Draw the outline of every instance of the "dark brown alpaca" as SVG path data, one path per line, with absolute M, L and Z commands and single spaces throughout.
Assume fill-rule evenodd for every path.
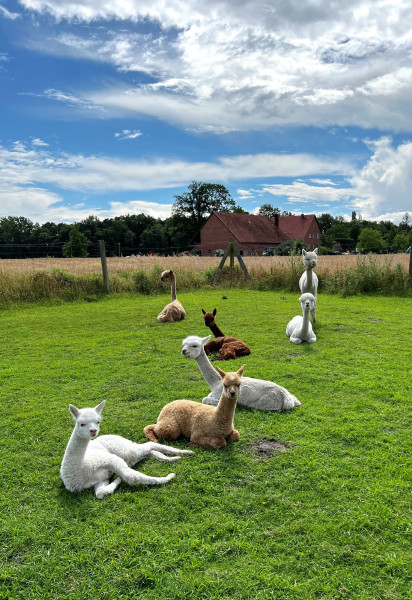
M 211 312 L 207 312 L 202 309 L 202 312 L 204 316 L 205 325 L 210 329 L 215 336 L 215 340 L 210 341 L 204 346 L 205 352 L 208 355 L 215 351 L 219 351 L 219 355 L 214 356 L 211 360 L 225 360 L 234 359 L 241 356 L 246 356 L 251 354 L 250 348 L 244 344 L 244 342 L 238 338 L 225 336 L 214 320 L 217 312 L 216 308 Z

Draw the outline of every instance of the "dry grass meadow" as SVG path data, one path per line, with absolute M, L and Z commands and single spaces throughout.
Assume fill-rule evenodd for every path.
M 221 257 L 179 256 L 143 256 L 107 258 L 108 271 L 113 274 L 117 273 L 139 271 L 152 271 L 155 266 L 159 266 L 163 269 L 185 270 L 199 272 L 211 267 L 217 267 L 221 261 Z M 96 273 L 101 273 L 101 263 L 100 258 L 37 258 L 35 259 L 6 259 L 0 260 L 0 270 L 11 274 L 20 275 L 31 273 L 35 271 L 47 271 L 55 269 L 63 269 L 68 272 L 78 275 Z M 349 267 L 356 268 L 357 262 L 357 255 L 342 255 L 330 256 L 319 256 L 317 274 L 331 274 L 335 272 L 346 271 Z M 243 259 L 248 270 L 264 270 L 268 271 L 272 268 L 290 267 L 290 257 L 280 256 L 250 256 Z M 407 272 L 409 267 L 409 254 L 381 254 L 383 255 L 373 255 L 379 266 L 389 266 L 393 268 L 399 263 Z

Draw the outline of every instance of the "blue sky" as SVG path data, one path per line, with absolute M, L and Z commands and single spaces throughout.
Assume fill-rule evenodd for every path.
M 0 0 L 0 216 L 25 216 L 36 222 L 74 222 L 93 214 L 101 218 L 142 212 L 162 219 L 170 215 L 175 194 L 182 194 L 193 179 L 224 184 L 238 204 L 252 213 L 266 202 L 295 213 L 328 213 L 350 217 L 353 210 L 367 219 L 400 221 L 406 211 L 412 211 L 412 2 L 408 0 L 269 0 L 262 2 L 255 0 L 78 0 Z

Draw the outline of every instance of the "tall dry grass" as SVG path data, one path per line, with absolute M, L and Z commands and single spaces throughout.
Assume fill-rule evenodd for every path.
M 102 279 L 100 258 L 74 259 L 46 259 L 0 260 L 0 306 L 21 302 L 91 299 L 106 294 Z M 316 270 L 320 281 L 319 291 L 349 295 L 361 293 L 376 293 L 392 295 L 411 295 L 411 288 L 408 275 L 409 254 L 394 255 L 346 256 L 320 256 Z M 125 292 L 151 294 L 169 291 L 160 280 L 161 270 L 172 268 L 176 273 L 179 291 L 190 290 L 213 284 L 216 271 L 221 259 L 217 257 L 154 257 L 140 256 L 128 258 L 108 258 L 108 264 L 111 292 L 116 293 Z M 299 291 L 298 282 L 303 271 L 302 258 L 297 257 L 246 257 L 245 261 L 251 280 L 245 283 L 244 273 L 237 264 L 233 270 L 225 266 L 218 280 L 220 285 L 231 287 L 247 287 L 263 290 L 283 289 L 287 291 Z

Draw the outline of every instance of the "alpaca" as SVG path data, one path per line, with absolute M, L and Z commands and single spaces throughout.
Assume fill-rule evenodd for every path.
M 315 300 L 311 308 L 311 313 L 313 324 L 316 324 L 316 310 L 318 282 L 318 276 L 313 272 L 313 268 L 317 265 L 317 254 L 318 250 L 317 248 L 312 252 L 308 252 L 302 248 L 303 264 L 304 262 L 305 272 L 301 276 L 299 282 L 299 286 L 301 294 L 308 293 L 312 294 L 314 296 Z
M 301 405 L 300 401 L 286 389 L 273 382 L 249 377 L 242 377 L 242 383 L 238 400 L 238 405 L 246 407 L 269 411 L 288 410 Z M 210 335 L 204 338 L 196 336 L 190 336 L 184 339 L 182 343 L 182 355 L 195 360 L 203 376 L 211 390 L 208 396 L 203 398 L 202 403 L 214 406 L 218 404 L 222 389 L 222 382 L 216 371 L 212 366 L 205 353 L 204 346 L 211 337 Z
M 251 354 L 251 350 L 243 341 L 238 338 L 225 336 L 221 330 L 217 325 L 215 321 L 215 316 L 217 312 L 216 308 L 211 312 L 205 312 L 204 309 L 201 309 L 204 316 L 205 325 L 211 329 L 215 336 L 215 340 L 210 341 L 209 343 L 205 345 L 205 351 L 207 355 L 211 354 L 212 352 L 219 351 L 219 355 L 213 357 L 212 360 L 225 360 L 234 359 L 241 356 L 246 356 Z
M 240 436 L 238 431 L 234 427 L 233 420 L 241 383 L 241 377 L 246 365 L 243 365 L 238 371 L 227 373 L 216 367 L 218 373 L 222 382 L 222 391 L 217 407 L 210 406 L 187 400 L 177 400 L 168 404 L 161 410 L 156 424 L 145 426 L 144 435 L 154 442 L 158 442 L 156 436 L 169 440 L 174 440 L 182 435 L 189 438 L 193 444 L 207 448 L 220 448 L 226 446 L 226 440 L 238 441 Z
M 140 445 L 118 435 L 104 435 L 95 440 L 99 431 L 102 410 L 106 401 L 102 402 L 94 408 L 87 408 L 79 409 L 70 404 L 69 409 L 75 421 L 75 426 L 66 448 L 60 470 L 61 477 L 67 490 L 71 492 L 79 492 L 90 487 L 94 487 L 96 498 L 102 499 L 112 494 L 124 479 L 129 485 L 146 485 L 165 484 L 176 475 L 171 473 L 165 477 L 151 477 L 134 470 L 131 466 L 144 459 L 151 457 L 164 462 L 172 462 L 180 459 L 179 454 L 195 454 L 191 451 L 179 449 L 149 442 Z M 113 474 L 118 475 L 110 484 L 109 481 Z M 163 452 L 177 456 L 167 457 Z
M 316 336 L 313 331 L 312 326 L 309 319 L 309 315 L 316 301 L 314 296 L 309 293 L 305 293 L 299 298 L 302 308 L 303 316 L 295 316 L 288 324 L 286 328 L 286 335 L 289 335 L 291 343 L 299 344 L 305 341 L 312 343 L 316 342 Z
M 174 272 L 171 270 L 167 270 L 162 272 L 161 277 L 162 282 L 171 282 L 171 303 L 167 304 L 158 316 L 157 319 L 160 322 L 166 322 L 171 323 L 183 320 L 186 315 L 185 311 L 181 303 L 177 300 L 176 293 L 176 278 Z

